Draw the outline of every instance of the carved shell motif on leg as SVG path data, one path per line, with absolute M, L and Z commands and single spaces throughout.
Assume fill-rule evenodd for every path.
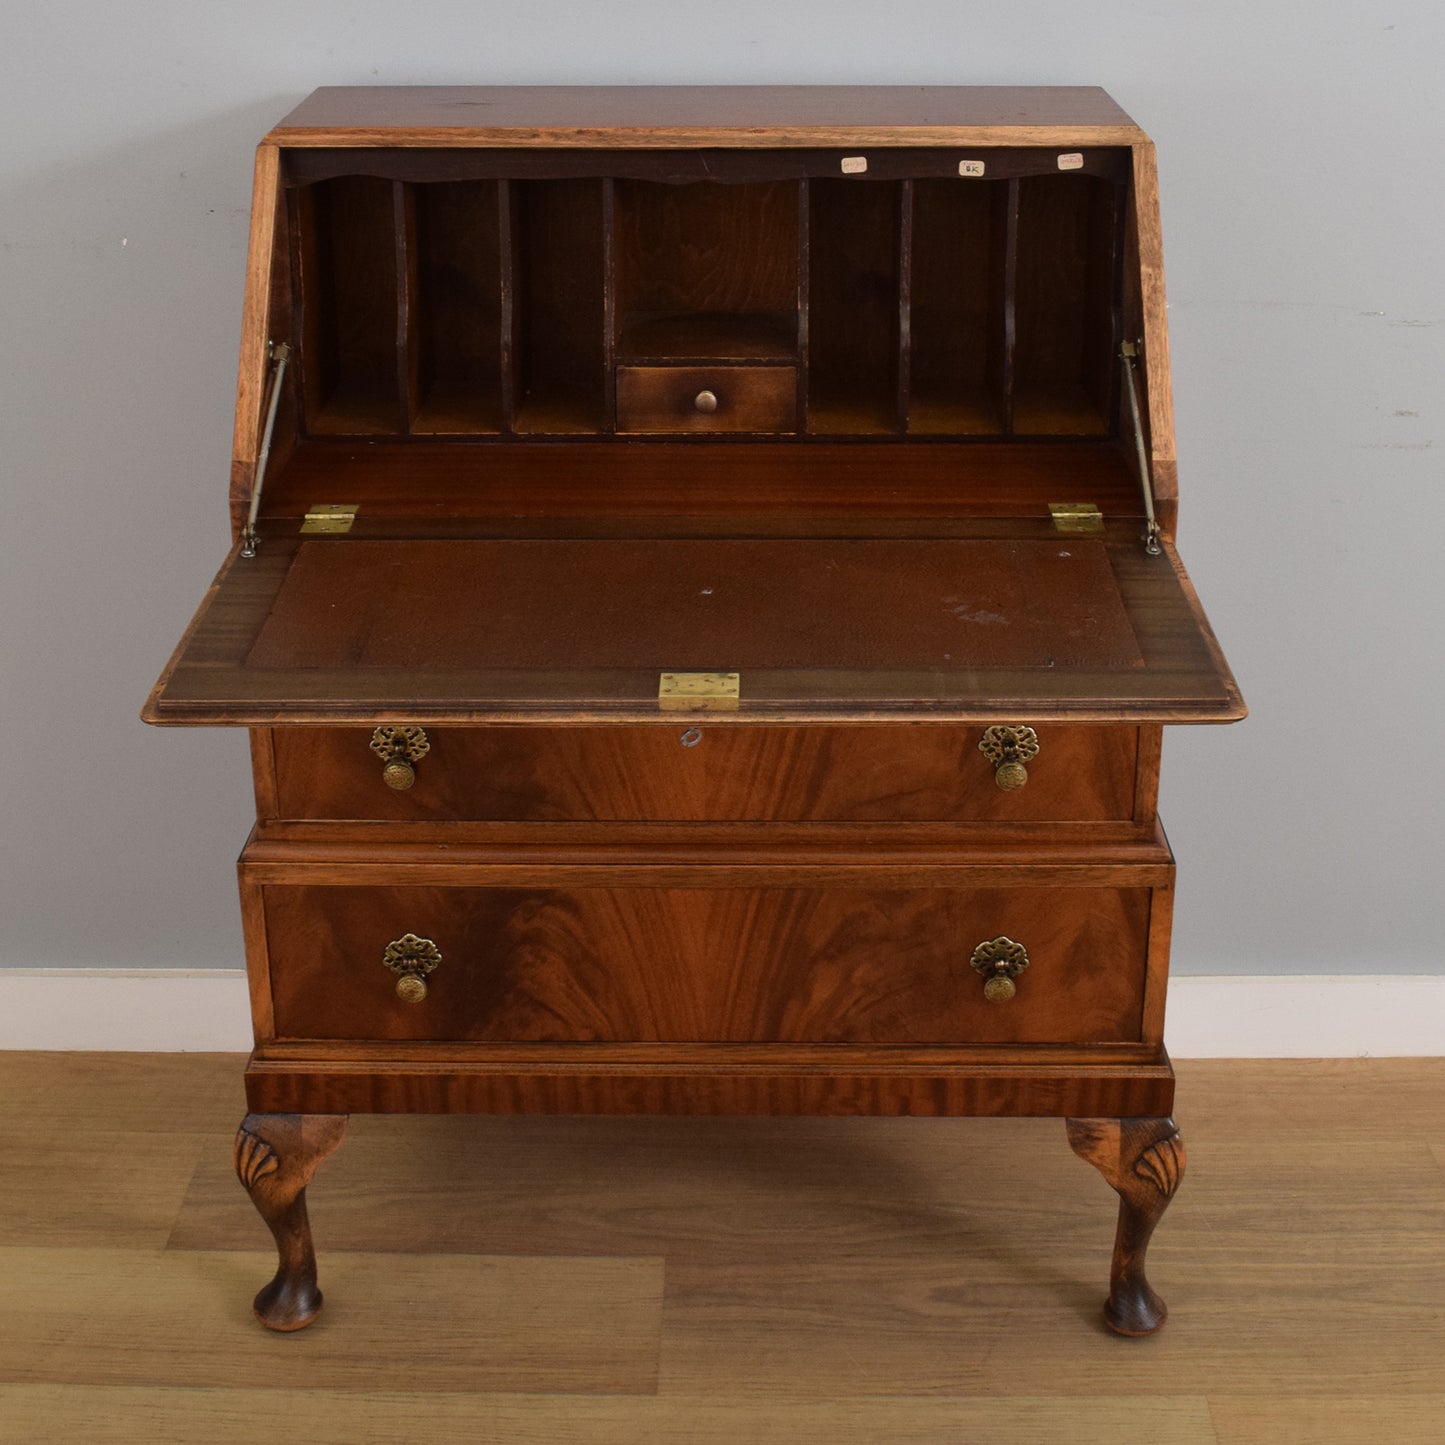
M 1134 1166 L 1135 1174 L 1153 1185 L 1165 1200 L 1171 1199 L 1178 1187 L 1183 1173 L 1182 1143 L 1177 1133 L 1158 1141 L 1140 1155 Z
M 268 1142 L 242 1127 L 237 1134 L 234 1146 L 234 1160 L 236 1173 L 245 1188 L 250 1189 L 262 1180 L 277 1172 L 280 1167 L 280 1161 Z

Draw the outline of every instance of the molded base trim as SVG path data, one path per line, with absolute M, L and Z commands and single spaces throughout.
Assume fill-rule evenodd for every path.
M 1081 1110 L 1110 1117 L 1164 1116 L 1174 1108 L 1174 1074 L 1169 1064 L 1065 1065 L 1052 1063 L 919 1065 L 900 1060 L 895 1068 L 842 1046 L 832 1066 L 791 1067 L 764 1048 L 755 1048 L 753 1062 L 728 1065 L 714 1046 L 698 1045 L 694 1062 L 610 1064 L 569 1056 L 569 1049 L 536 1045 L 549 1055 L 529 1064 L 494 1062 L 377 1065 L 315 1058 L 294 1063 L 252 1060 L 245 1073 L 247 1103 L 254 1113 L 420 1113 L 746 1115 L 981 1117 L 1067 1117 Z

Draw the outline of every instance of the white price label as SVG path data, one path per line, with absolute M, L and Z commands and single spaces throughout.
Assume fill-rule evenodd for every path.
M 866 156 L 850 156 L 841 159 L 840 167 L 843 174 L 860 174 L 866 172 L 868 167 L 868 162 Z
M 1082 169 L 1084 162 L 1082 153 L 1074 153 L 1060 154 L 1057 158 L 1058 169 L 1062 171 Z
M 958 164 L 958 174 L 963 177 L 982 177 L 985 173 L 986 163 L 981 160 L 960 160 Z

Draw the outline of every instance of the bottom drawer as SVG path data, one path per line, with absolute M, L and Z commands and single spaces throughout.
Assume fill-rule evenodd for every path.
M 313 885 L 250 881 L 244 888 L 253 941 L 263 937 L 267 958 L 251 960 L 269 979 L 276 1037 L 297 1039 L 669 1042 L 926 1043 L 1102 1043 L 1140 1040 L 1151 914 L 1158 889 L 1147 887 L 869 887 L 853 878 L 823 886 L 617 886 L 613 868 L 605 886 L 546 887 Z M 991 1003 L 971 959 L 976 946 L 1003 936 L 1023 946 L 1028 956 L 1011 998 Z M 398 979 L 425 950 L 403 943 L 398 974 L 383 961 L 388 947 L 411 935 L 430 941 L 440 956 L 414 1002 L 398 996 Z

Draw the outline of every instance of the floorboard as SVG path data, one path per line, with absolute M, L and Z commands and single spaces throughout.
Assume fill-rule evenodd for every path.
M 1199 1397 L 1123 1397 L 1113 1400 L 1036 1397 L 907 1400 L 893 1397 L 835 1402 L 725 1399 L 720 1397 L 605 1398 L 478 1394 L 347 1394 L 327 1391 L 154 1389 L 123 1387 L 0 1386 L 0 1421 L 8 1418 L 28 1445 L 115 1445 L 142 1440 L 167 1445 L 251 1445 L 265 1434 L 267 1422 L 284 1420 L 287 1435 L 314 1445 L 393 1445 L 399 1441 L 425 1441 L 429 1445 L 476 1445 L 483 1441 L 513 1445 L 754 1445 L 758 1442 L 826 1442 L 830 1445 L 959 1445 L 974 1441 L 1005 1445 L 1216 1445 L 1207 1403 Z
M 251 1442 L 283 1418 L 289 1434 L 318 1441 L 696 1442 L 700 1445 L 1002 1442 L 1412 1445 L 1445 1437 L 1445 1060 L 1211 1061 L 1180 1066 L 1179 1119 L 1190 1149 L 1190 1172 L 1151 1250 L 1151 1274 L 1173 1309 L 1168 1328 L 1151 1341 L 1118 1341 L 1098 1323 L 1113 1225 L 1113 1194 L 1066 1146 L 1059 1121 L 359 1118 L 309 1193 L 328 1304 L 311 1331 L 277 1338 L 254 1323 L 248 1301 L 273 1268 L 270 1239 L 230 1172 L 230 1140 L 242 1112 L 239 1057 L 183 1055 L 0 1053 L 0 1322 L 0 1440 Z

